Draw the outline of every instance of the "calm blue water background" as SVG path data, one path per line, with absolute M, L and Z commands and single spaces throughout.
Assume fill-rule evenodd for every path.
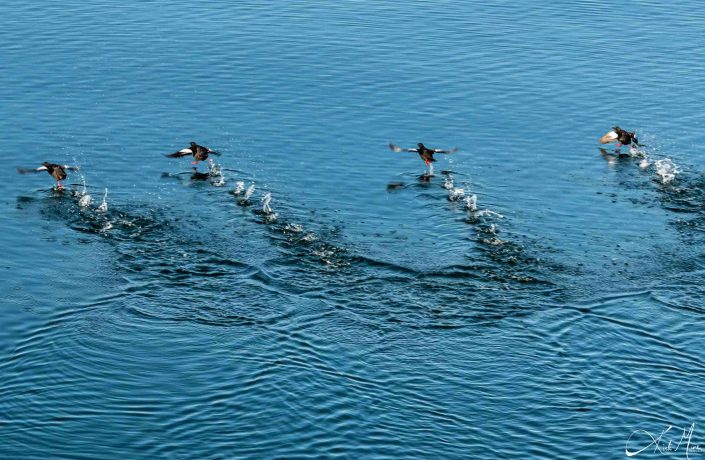
M 378 2 L 22 2 L 11 0 L 1 3 L 0 125 L 5 160 L 0 188 L 0 458 L 140 459 L 171 458 L 624 458 L 626 438 L 637 428 L 659 433 L 668 425 L 696 426 L 693 442 L 705 442 L 703 287 L 705 204 L 703 97 L 705 93 L 705 15 L 699 2 Z M 674 182 L 663 185 L 653 165 L 641 169 L 638 161 L 601 156 L 596 140 L 614 124 L 637 130 L 650 160 L 671 159 L 681 170 Z M 163 158 L 193 140 L 221 151 L 224 186 L 190 180 L 188 161 Z M 387 143 L 462 148 L 456 155 L 440 157 L 430 182 L 418 180 L 425 167 L 415 154 L 390 152 Z M 81 165 L 64 194 L 54 193 L 47 174 L 18 175 L 15 167 L 37 167 L 43 160 Z M 440 186 L 450 178 L 479 204 L 503 216 L 475 217 Z M 248 206 L 229 193 L 239 180 L 257 186 Z M 271 193 L 276 220 L 256 212 L 265 193 Z M 82 179 L 94 202 L 81 208 Z M 108 212 L 96 211 L 107 187 Z

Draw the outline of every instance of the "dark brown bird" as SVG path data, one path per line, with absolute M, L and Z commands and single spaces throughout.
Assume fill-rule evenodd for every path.
M 457 146 L 447 150 L 443 149 L 430 149 L 426 147 L 423 143 L 418 143 L 416 148 L 405 149 L 390 143 L 389 146 L 390 149 L 395 152 L 414 152 L 419 154 L 420 158 L 424 161 L 426 165 L 430 165 L 431 162 L 435 162 L 437 160 L 432 156 L 437 153 L 450 154 L 455 152 L 459 150 Z
M 601 137 L 598 141 L 602 144 L 617 142 L 616 147 L 621 147 L 622 145 L 629 146 L 633 145 L 638 147 L 639 143 L 634 131 L 630 132 L 622 129 L 618 126 L 614 126 L 611 131 Z
M 190 155 L 192 155 L 195 161 L 192 162 L 192 164 L 196 164 L 200 161 L 204 161 L 208 159 L 209 154 L 220 155 L 220 153 L 209 148 L 204 146 L 199 145 L 194 142 L 191 142 L 189 147 L 165 156 L 172 158 L 178 158 Z
M 17 171 L 22 174 L 33 173 L 44 171 L 47 171 L 57 182 L 59 189 L 64 189 L 60 181 L 67 178 L 66 170 L 74 171 L 78 171 L 80 168 L 76 166 L 62 165 L 47 162 L 43 162 L 41 166 L 35 169 L 29 168 L 18 168 Z

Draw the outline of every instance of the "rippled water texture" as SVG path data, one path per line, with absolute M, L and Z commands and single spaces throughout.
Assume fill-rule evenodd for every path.
M 293 458 L 624 458 L 627 439 L 637 428 L 658 434 L 668 426 L 695 426 L 692 442 L 705 444 L 703 387 L 705 291 L 702 286 L 705 215 L 705 177 L 702 172 L 705 16 L 699 2 L 305 2 L 20 2 L 2 2 L 0 97 L 5 172 L 0 183 L 0 320 L 0 458 L 142 459 Z M 644 146 L 632 157 L 598 149 L 597 139 L 615 124 L 637 131 Z M 194 175 L 188 159 L 164 158 L 193 140 L 223 153 Z M 37 167 L 43 161 L 80 165 L 57 193 L 47 173 L 18 175 L 15 167 Z M 389 142 L 408 148 L 421 141 L 434 148 L 461 147 L 457 153 L 437 156 L 432 178 L 416 154 L 389 150 Z M 639 456 L 665 457 L 652 449 Z

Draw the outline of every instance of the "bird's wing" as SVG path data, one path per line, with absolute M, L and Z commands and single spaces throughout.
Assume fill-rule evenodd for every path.
M 17 168 L 18 173 L 23 174 L 34 173 L 38 172 L 45 171 L 48 169 L 44 166 L 41 166 L 37 168 Z
M 630 134 L 632 138 L 632 142 L 637 145 L 639 145 L 638 138 L 637 140 L 636 134 L 635 132 L 631 132 Z
M 63 165 L 61 166 L 66 170 L 75 171 L 79 171 L 80 169 L 80 167 L 79 166 Z
M 214 155 L 220 156 L 222 154 L 218 151 L 216 151 L 209 148 L 207 148 L 208 153 Z
M 450 149 L 433 149 L 433 152 L 436 153 L 451 154 L 456 152 L 460 149 L 458 147 L 454 147 Z
M 194 154 L 193 153 L 190 148 L 186 148 L 173 153 L 165 155 L 167 157 L 174 158 L 178 158 L 190 155 Z
M 614 131 L 610 131 L 604 135 L 599 139 L 600 144 L 605 144 L 614 142 L 619 138 L 618 134 Z
M 394 144 L 390 143 L 389 144 L 389 148 L 393 151 L 398 153 L 401 152 L 413 152 L 418 153 L 418 149 L 405 149 L 398 146 Z

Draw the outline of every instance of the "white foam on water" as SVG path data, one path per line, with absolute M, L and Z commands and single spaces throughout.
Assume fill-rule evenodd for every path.
M 449 174 L 444 180 L 442 187 L 445 189 L 450 190 L 454 188 L 454 183 L 452 175 Z
M 489 245 L 496 246 L 504 244 L 505 241 L 502 240 L 498 237 L 499 229 L 497 225 L 493 223 L 490 227 L 483 230 L 484 233 L 491 235 L 491 238 L 486 238 L 482 239 L 482 242 Z
M 431 175 L 431 177 L 434 173 L 434 168 L 433 163 L 429 163 L 428 166 L 428 175 Z
M 241 195 L 245 188 L 245 185 L 243 181 L 237 181 L 236 184 L 234 191 L 233 189 L 233 194 L 236 195 Z
M 668 158 L 664 159 L 656 160 L 654 163 L 658 177 L 662 184 L 666 185 L 672 183 L 676 176 L 680 171 L 676 164 Z
M 639 163 L 639 168 L 643 170 L 649 168 L 647 167 L 651 166 L 651 163 L 647 157 L 644 157 Z
M 106 187 L 105 190 L 103 198 L 102 203 L 98 206 L 97 211 L 103 213 L 107 212 L 108 208 L 107 197 L 108 193 L 108 189 Z
M 482 242 L 489 245 L 494 246 L 498 246 L 504 244 L 504 243 L 505 242 L 496 236 L 491 237 L 493 238 L 487 239 L 483 239 Z
M 284 231 L 287 231 L 295 233 L 299 233 L 303 232 L 303 226 L 299 224 L 293 224 L 289 223 L 284 227 Z
M 465 197 L 465 201 L 466 209 L 470 212 L 475 212 L 477 209 L 477 195 L 474 194 L 469 196 Z
M 90 206 L 92 199 L 90 195 L 86 194 L 87 195 L 83 195 L 79 200 L 79 205 L 84 208 Z
M 632 157 L 637 158 L 642 158 L 645 156 L 645 152 L 641 150 L 640 149 L 639 147 L 633 144 L 630 144 L 629 148 L 629 152 Z
M 493 216 L 499 218 L 504 218 L 504 216 L 500 214 L 489 209 L 485 209 L 475 213 L 476 218 L 477 217 L 489 217 Z
M 465 192 L 463 188 L 455 187 L 456 188 L 452 188 L 449 192 L 448 199 L 451 201 L 457 201 L 465 197 Z
M 317 240 L 317 236 L 313 233 L 308 233 L 301 239 L 302 241 L 311 242 Z

